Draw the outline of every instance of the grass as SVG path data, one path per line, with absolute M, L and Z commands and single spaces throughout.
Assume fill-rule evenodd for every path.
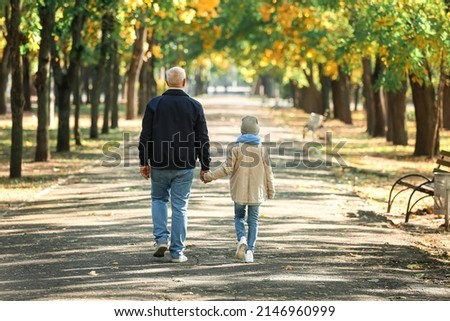
M 421 156 L 413 156 L 416 130 L 415 126 L 414 115 L 410 113 L 407 120 L 407 125 L 409 140 L 408 146 L 394 146 L 383 138 L 372 138 L 366 133 L 365 116 L 361 110 L 352 113 L 354 125 L 346 125 L 336 120 L 329 120 L 325 123 L 327 132 L 332 132 L 333 147 L 342 140 L 346 142 L 339 153 L 350 168 L 344 169 L 338 166 L 332 168 L 336 178 L 340 182 L 349 184 L 357 195 L 364 199 L 376 212 L 392 221 L 396 227 L 403 229 L 414 235 L 414 246 L 440 260 L 449 263 L 450 259 L 450 240 L 447 233 L 443 228 L 444 216 L 433 213 L 433 198 L 427 198 L 416 205 L 410 218 L 410 224 L 404 224 L 404 214 L 409 193 L 404 193 L 397 197 L 390 213 L 386 213 L 390 187 L 401 176 L 412 173 L 418 173 L 430 177 L 436 160 Z M 303 126 L 307 123 L 309 115 L 299 109 L 289 108 L 272 109 L 274 119 L 282 125 L 288 124 L 293 129 L 297 140 L 301 140 Z M 443 129 L 440 133 L 440 149 L 450 150 L 450 131 Z
M 344 161 L 351 166 L 352 170 L 333 169 L 338 179 L 352 185 L 356 193 L 369 200 L 381 208 L 385 208 L 389 188 L 398 177 L 410 173 L 419 173 L 430 176 L 435 160 L 424 157 L 413 157 L 415 134 L 414 115 L 409 115 L 407 123 L 409 138 L 409 146 L 394 146 L 383 138 L 370 138 L 366 132 L 365 117 L 363 111 L 357 111 L 352 114 L 354 125 L 347 125 L 337 120 L 329 120 L 325 123 L 327 131 L 332 133 L 333 147 L 339 142 L 346 142 L 339 152 Z M 83 146 L 75 146 L 72 138 L 71 153 L 58 153 L 54 152 L 56 144 L 56 128 L 50 129 L 50 144 L 52 151 L 51 161 L 44 163 L 34 162 L 36 136 L 37 118 L 34 111 L 24 114 L 24 122 L 23 177 L 19 179 L 9 179 L 9 163 L 11 122 L 10 115 L 0 117 L 0 177 L 2 201 L 7 202 L 20 202 L 30 194 L 39 189 L 52 185 L 85 167 L 93 164 L 103 158 L 102 149 L 105 143 L 112 141 L 122 142 L 124 132 L 130 132 L 132 137 L 139 132 L 140 120 L 124 121 L 125 106 L 121 104 L 119 129 L 111 130 L 109 134 L 102 135 L 96 140 L 88 139 L 89 135 L 90 119 L 88 106 L 83 106 L 80 121 Z M 309 115 L 299 109 L 291 108 L 279 108 L 271 110 L 275 119 L 281 125 L 287 124 L 296 131 L 299 141 L 303 126 L 307 121 Z M 450 131 L 441 131 L 441 147 L 445 148 L 450 145 Z M 18 194 L 26 195 L 18 198 Z M 101 118 L 98 125 L 101 126 Z
M 406 174 L 417 173 L 430 176 L 434 167 L 435 160 L 422 156 L 414 156 L 415 128 L 414 115 L 409 115 L 407 123 L 409 142 L 408 146 L 394 146 L 384 138 L 371 138 L 366 131 L 365 116 L 363 111 L 354 111 L 352 115 L 353 125 L 347 125 L 337 120 L 329 120 L 325 123 L 326 131 L 332 133 L 332 147 L 341 142 L 346 143 L 339 151 L 340 156 L 350 167 L 349 171 L 338 167 L 333 169 L 338 180 L 349 183 L 357 194 L 370 202 L 382 212 L 386 211 L 386 205 L 390 188 L 396 179 Z M 301 110 L 293 108 L 272 110 L 276 120 L 281 124 L 287 124 L 294 129 L 299 139 L 303 127 L 307 122 L 309 115 Z M 450 145 L 450 131 L 443 130 L 440 134 L 441 149 L 448 149 Z M 421 204 L 428 209 L 432 204 L 432 199 Z M 404 204 L 405 199 L 400 198 L 395 204 Z M 403 207 L 395 209 L 399 211 L 404 210 Z
M 35 110 L 24 114 L 23 127 L 24 127 L 23 152 L 22 177 L 17 179 L 9 179 L 9 167 L 11 127 L 11 115 L 0 116 L 0 192 L 2 196 L 0 203 L 0 211 L 8 208 L 29 199 L 39 190 L 43 189 L 63 180 L 86 167 L 94 164 L 104 158 L 102 148 L 108 142 L 123 142 L 123 132 L 130 132 L 132 137 L 139 132 L 140 120 L 127 121 L 123 120 L 125 106 L 120 105 L 120 114 L 119 129 L 110 130 L 109 134 L 100 134 L 99 139 L 89 139 L 90 118 L 88 106 L 83 106 L 80 121 L 80 130 L 82 138 L 82 146 L 76 146 L 71 132 L 71 152 L 56 153 L 56 125 L 50 129 L 50 136 L 51 158 L 48 162 L 34 162 L 34 156 L 36 145 L 36 137 L 37 119 Z M 102 125 L 102 118 L 97 124 Z

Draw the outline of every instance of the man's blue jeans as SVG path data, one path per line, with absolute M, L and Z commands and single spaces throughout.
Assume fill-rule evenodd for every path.
M 235 214 L 234 221 L 235 225 L 235 229 L 238 241 L 239 241 L 242 236 L 246 236 L 245 224 L 246 208 L 247 206 L 248 210 L 247 217 L 248 231 L 247 243 L 248 245 L 248 250 L 254 251 L 255 246 L 258 232 L 258 223 L 259 209 L 260 205 L 245 205 L 234 203 Z
M 170 243 L 169 250 L 173 258 L 178 258 L 184 252 L 187 230 L 187 211 L 194 169 L 170 170 L 164 170 L 152 168 L 151 173 L 152 213 L 153 231 L 155 242 L 160 243 Z M 168 226 L 168 207 L 169 197 L 170 199 L 172 212 L 171 221 L 171 231 L 169 234 Z

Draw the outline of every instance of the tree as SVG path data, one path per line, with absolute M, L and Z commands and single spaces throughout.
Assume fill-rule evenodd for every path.
M 147 28 L 142 25 L 136 25 L 135 32 L 135 41 L 133 45 L 132 56 L 130 66 L 127 72 L 127 108 L 126 119 L 135 119 L 137 116 L 137 86 L 139 73 L 141 68 L 143 59 L 144 51 L 144 46 L 147 36 Z
M 113 43 L 113 50 L 112 61 L 113 69 L 112 74 L 113 78 L 112 83 L 112 95 L 111 118 L 111 128 L 114 129 L 118 128 L 119 110 L 118 103 L 119 95 L 120 73 L 120 55 L 118 51 L 118 43 L 116 39 Z
M 407 89 L 406 82 L 398 89 L 387 92 L 386 97 L 387 95 L 388 116 L 390 124 L 389 128 L 390 132 L 390 141 L 395 145 L 402 145 L 406 146 L 408 143 L 408 137 L 406 125 L 406 91 Z
M 6 45 L 3 51 L 2 57 L 0 63 L 0 115 L 4 115 L 7 111 L 6 98 L 6 92 L 7 80 L 9 75 L 10 69 L 10 42 L 8 38 L 10 22 L 9 11 L 9 7 L 6 3 L 4 6 L 4 24 L 2 28 L 3 37 L 6 39 Z
M 448 129 L 450 129 L 450 74 L 446 74 L 445 76 L 445 80 L 444 87 L 442 94 L 442 105 L 443 103 L 442 110 L 442 114 L 443 128 Z
M 20 26 L 21 16 L 21 0 L 10 0 L 11 9 L 10 28 L 10 33 L 8 37 L 10 44 L 10 55 L 11 63 L 14 67 L 12 71 L 11 103 L 12 117 L 11 145 L 10 166 L 10 178 L 18 178 L 22 176 L 23 128 L 23 110 L 24 106 L 22 74 L 22 61 L 20 52 L 21 38 Z
M 76 0 L 73 13 L 73 17 L 70 24 L 69 29 L 71 36 L 71 47 L 68 62 L 60 57 L 60 52 L 57 47 L 57 43 L 53 40 L 52 47 L 52 66 L 54 73 L 54 78 L 57 91 L 58 121 L 57 144 L 57 152 L 70 152 L 70 111 L 71 103 L 70 98 L 73 88 L 74 80 L 81 58 L 83 50 L 81 35 L 83 25 L 85 17 L 85 0 Z M 60 20 L 59 23 L 63 24 L 62 29 L 64 29 L 64 24 L 67 20 Z M 59 36 L 64 37 L 64 32 Z M 68 44 L 59 44 L 62 46 Z M 67 10 L 65 13 L 68 14 Z
M 375 131 L 375 124 L 376 120 L 375 109 L 374 86 L 372 76 L 372 65 L 371 58 L 366 56 L 362 58 L 363 74 L 362 78 L 363 84 L 364 108 L 366 112 L 367 131 L 369 135 L 373 135 Z
M 384 69 L 382 78 L 387 92 L 397 90 L 405 80 L 405 74 L 408 78 L 411 87 L 416 117 L 416 137 L 414 155 L 425 155 L 431 157 L 436 154 L 439 144 L 439 135 L 437 99 L 440 95 L 437 91 L 444 88 L 434 88 L 434 83 L 437 83 L 442 65 L 448 66 L 450 55 L 449 45 L 450 39 L 448 34 L 449 20 L 445 10 L 445 4 L 441 1 L 420 2 L 414 4 L 402 1 L 396 1 L 388 3 L 380 3 L 371 10 L 378 14 L 373 24 L 373 31 L 379 35 L 378 40 L 379 48 L 378 52 L 384 65 Z
M 349 76 L 345 74 L 341 69 L 339 75 L 337 79 L 331 81 L 331 87 L 333 95 L 334 117 L 342 121 L 347 124 L 352 124 L 352 121 L 350 109 L 350 103 L 349 99 L 350 95 L 349 90 Z
M 35 162 L 48 161 L 50 158 L 49 135 L 48 126 L 48 111 L 50 95 L 49 84 L 50 67 L 51 55 L 52 35 L 55 19 L 55 0 L 48 0 L 38 4 L 39 15 L 42 27 L 41 32 L 41 40 L 39 48 L 38 63 L 38 69 L 36 77 L 36 85 L 38 100 L 37 114 L 38 116 L 37 141 L 35 156 Z
M 96 80 L 93 86 L 91 101 L 91 119 L 90 138 L 95 139 L 99 137 L 98 128 L 98 122 L 100 98 L 101 91 L 103 87 L 106 72 L 105 67 L 108 60 L 108 57 L 111 51 L 110 39 L 111 33 L 111 28 L 113 28 L 113 15 L 108 6 L 110 1 L 106 0 L 103 4 L 101 10 L 103 12 L 102 17 L 102 30 L 100 48 L 100 54 L 96 69 Z

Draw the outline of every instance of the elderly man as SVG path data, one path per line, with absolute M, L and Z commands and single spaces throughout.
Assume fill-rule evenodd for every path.
M 187 229 L 187 209 L 193 177 L 193 172 L 198 158 L 201 164 L 200 179 L 204 180 L 204 173 L 208 171 L 210 162 L 208 129 L 202 105 L 184 91 L 186 84 L 186 74 L 183 68 L 174 67 L 166 71 L 166 82 L 169 88 L 160 96 L 153 98 L 147 105 L 143 119 L 139 145 L 140 169 L 141 175 L 146 179 L 151 178 L 151 189 L 153 232 L 155 243 L 154 257 L 164 257 L 166 250 L 169 249 L 172 262 L 179 263 L 187 261 L 187 257 L 184 254 Z M 168 230 L 168 208 L 169 198 L 171 203 L 171 231 Z

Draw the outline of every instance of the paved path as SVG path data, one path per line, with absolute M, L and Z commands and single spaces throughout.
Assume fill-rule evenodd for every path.
M 148 183 L 138 175 L 136 149 L 132 152 L 129 167 L 102 167 L 98 163 L 18 209 L 3 215 L 0 220 L 0 300 L 80 300 L 84 299 L 129 300 L 450 300 L 449 282 L 440 265 L 412 246 L 414 241 L 406 232 L 394 228 L 352 192 L 348 186 L 337 181 L 327 167 L 309 168 L 303 164 L 290 169 L 282 165 L 294 159 L 292 150 L 287 150 L 284 155 L 276 155 L 276 147 L 273 151 L 277 189 L 277 199 L 265 202 L 261 209 L 260 230 L 254 264 L 236 263 L 233 258 L 235 247 L 232 204 L 228 192 L 228 180 L 224 179 L 205 185 L 195 178 L 190 205 L 187 262 L 183 264 L 173 264 L 164 259 L 153 258 Z M 270 140 L 277 145 L 298 139 L 289 128 L 275 126 L 269 109 L 260 107 L 258 102 L 230 97 L 204 100 L 212 142 L 218 156 L 221 148 L 237 136 L 241 117 L 248 113 L 260 117 L 261 135 L 270 134 Z

